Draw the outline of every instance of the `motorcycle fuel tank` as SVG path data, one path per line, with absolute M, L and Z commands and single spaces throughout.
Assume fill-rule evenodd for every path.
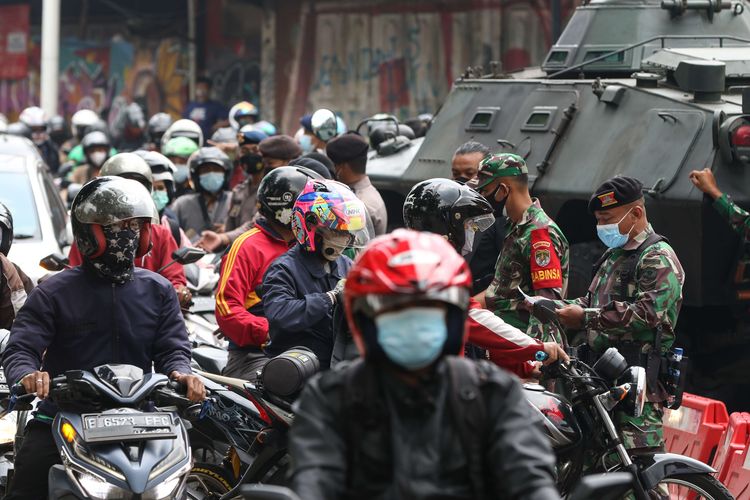
M 575 419 L 571 405 L 560 396 L 545 390 L 539 384 L 524 384 L 524 393 L 534 411 L 540 415 L 546 432 L 551 441 L 553 448 L 557 451 L 577 444 L 582 439 L 582 433 Z

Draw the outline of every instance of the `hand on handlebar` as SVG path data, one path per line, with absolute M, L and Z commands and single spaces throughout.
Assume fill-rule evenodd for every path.
M 40 399 L 44 399 L 49 395 L 50 383 L 50 377 L 48 372 L 39 371 L 35 371 L 22 378 L 20 382 L 27 394 L 36 394 Z
M 562 325 L 568 328 L 579 329 L 583 327 L 584 317 L 584 310 L 581 306 L 574 304 L 570 304 L 556 310 L 558 319 Z
M 186 309 L 190 307 L 192 300 L 192 294 L 186 286 L 182 285 L 175 288 L 181 308 Z
M 185 374 L 175 371 L 170 374 L 170 378 L 175 381 L 186 386 L 187 390 L 187 398 L 194 402 L 202 402 L 206 397 L 206 390 L 204 384 L 197 375 Z
M 547 359 L 543 363 L 544 365 L 548 365 L 555 362 L 559 360 L 564 363 L 569 363 L 570 359 L 567 353 L 563 349 L 560 345 L 555 342 L 544 342 L 543 345 L 543 351 L 548 355 Z

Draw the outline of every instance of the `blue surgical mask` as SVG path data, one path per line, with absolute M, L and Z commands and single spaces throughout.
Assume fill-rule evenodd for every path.
M 629 214 L 632 208 L 616 223 L 603 225 L 597 225 L 597 234 L 599 238 L 607 247 L 612 249 L 621 247 L 627 243 L 629 236 L 631 230 L 626 234 L 620 233 L 619 224 Z
M 447 338 L 446 310 L 436 307 L 411 307 L 397 311 L 381 314 L 374 319 L 377 330 L 377 339 L 379 344 L 388 358 L 397 365 L 408 370 L 417 370 L 428 366 L 440 356 Z
M 299 137 L 299 144 L 304 154 L 308 153 L 313 152 L 314 148 L 311 138 L 309 135 L 304 134 Z
M 201 174 L 199 177 L 199 181 L 202 188 L 211 193 L 215 193 L 219 191 L 222 187 L 224 183 L 225 177 L 224 173 L 216 172 L 208 172 L 210 173 Z
M 178 184 L 182 184 L 186 182 L 189 174 L 189 170 L 187 165 L 177 165 L 177 169 L 174 175 L 175 182 Z
M 158 211 L 161 212 L 165 208 L 169 201 L 169 197 L 167 191 L 161 190 L 156 190 L 152 192 L 152 199 L 153 199 Z

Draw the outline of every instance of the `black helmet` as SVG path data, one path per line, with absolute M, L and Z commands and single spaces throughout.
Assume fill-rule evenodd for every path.
M 192 182 L 197 189 L 202 190 L 199 178 L 198 169 L 201 165 L 208 164 L 214 164 L 224 168 L 225 180 L 224 189 L 228 186 L 229 179 L 233 168 L 231 161 L 227 155 L 217 147 L 210 146 L 208 147 L 202 147 L 192 154 L 188 162 Z
M 0 203 L 0 231 L 2 234 L 0 238 L 0 253 L 7 256 L 13 242 L 13 220 L 11 212 L 6 205 Z
M 414 186 L 406 197 L 403 208 L 404 223 L 407 228 L 435 233 L 446 236 L 450 242 L 458 251 L 462 251 L 467 241 L 466 235 L 468 230 L 473 233 L 487 229 L 494 222 L 493 209 L 483 196 L 467 186 L 452 180 L 439 178 L 422 181 Z M 467 226 L 466 221 L 470 221 L 471 227 Z
M 148 134 L 151 142 L 160 145 L 162 137 L 173 121 L 170 115 L 164 112 L 160 112 L 153 115 L 148 122 Z
M 150 193 L 153 187 L 153 177 L 150 167 L 143 157 L 135 153 L 125 152 L 116 154 L 105 161 L 101 168 L 100 175 L 105 176 L 117 176 L 139 181 Z
M 269 219 L 278 223 L 287 228 L 291 228 L 292 210 L 298 196 L 310 179 L 324 179 L 320 175 L 307 168 L 298 166 L 283 166 L 271 170 L 263 179 L 258 187 L 257 198 L 260 214 Z
M 142 184 L 132 180 L 119 177 L 102 176 L 96 178 L 84 185 L 73 200 L 71 211 L 72 227 L 76 244 L 82 255 L 93 259 L 103 254 L 107 245 L 102 226 L 129 219 L 140 218 L 148 219 L 148 223 L 142 225 L 139 246 L 136 256 L 141 257 L 150 250 L 150 225 L 158 217 L 154 203 L 149 193 Z

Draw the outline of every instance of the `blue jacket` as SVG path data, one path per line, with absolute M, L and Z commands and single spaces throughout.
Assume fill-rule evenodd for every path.
M 312 350 L 319 359 L 321 368 L 329 368 L 333 347 L 332 302 L 326 293 L 334 288 L 340 279 L 345 278 L 353 262 L 347 256 L 341 256 L 334 262 L 330 263 L 330 274 L 326 273 L 323 264 L 317 255 L 303 250 L 300 245 L 296 245 L 271 263 L 264 276 L 262 290 L 262 296 L 266 317 L 269 322 L 270 343 L 266 347 L 266 351 L 271 357 L 276 356 L 293 347 L 303 346 Z
M 49 372 L 51 377 L 76 369 L 89 370 L 105 363 L 123 363 L 140 367 L 145 372 L 151 372 L 153 364 L 156 371 L 168 375 L 174 370 L 190 374 L 190 347 L 184 322 L 174 289 L 168 280 L 153 272 L 135 267 L 133 279 L 122 285 L 117 285 L 96 275 L 85 263 L 84 265 L 64 271 L 44 281 L 30 293 L 25 304 L 20 310 L 12 326 L 9 342 L 3 355 L 3 365 L 8 383 L 13 384 L 29 373 L 39 369 Z M 43 401 L 38 409 L 51 417 L 57 411 L 49 401 Z

